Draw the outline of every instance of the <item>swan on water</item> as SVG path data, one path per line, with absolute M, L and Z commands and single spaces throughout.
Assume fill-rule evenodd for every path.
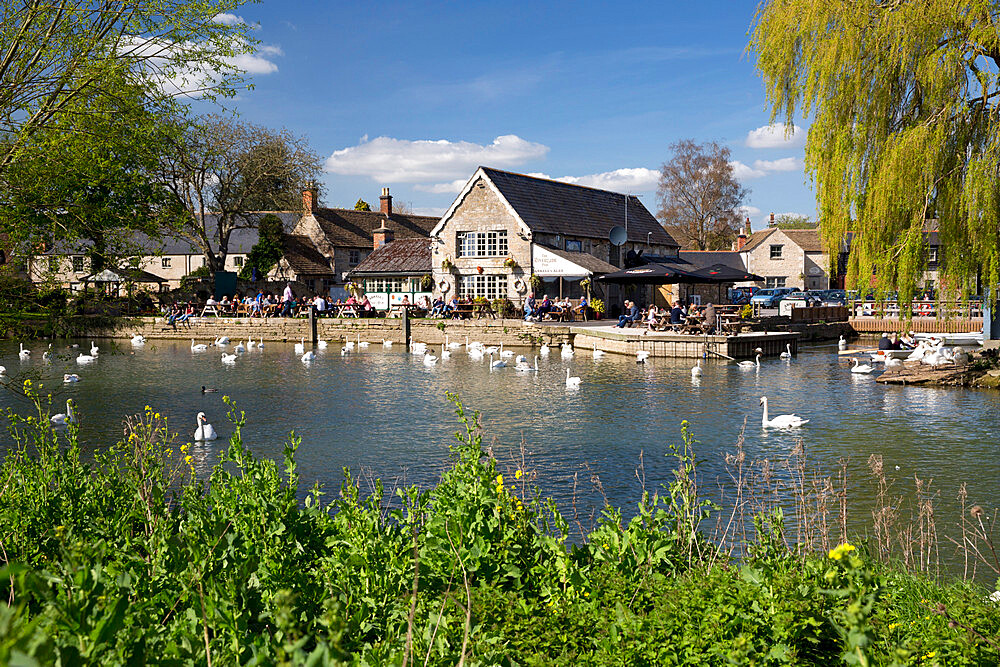
M 63 379 L 63 383 L 75 383 L 80 381 L 79 375 L 75 374 L 64 374 Z
M 52 345 L 50 342 L 47 349 L 43 352 L 42 357 L 43 361 L 50 361 L 52 354 Z
M 484 353 L 487 355 L 496 355 L 499 351 L 500 348 L 496 346 L 485 347 Z
M 426 342 L 411 342 L 410 350 L 412 354 L 417 355 L 423 355 L 427 353 L 427 346 Z M 348 346 L 349 348 L 354 344 L 349 342 Z
M 446 334 L 446 346 L 450 349 L 458 349 L 462 347 L 461 343 L 455 342 L 450 342 L 450 337 Z
M 526 360 L 522 361 L 518 361 L 515 367 L 515 371 L 526 372 L 538 372 L 538 357 L 537 354 L 534 358 L 534 365 L 533 367 L 528 364 Z
M 867 364 L 860 364 L 858 358 L 853 358 L 854 365 L 851 369 L 851 373 L 862 374 L 867 374 L 871 373 L 876 369 L 872 366 Z
M 92 340 L 91 345 L 90 354 L 95 357 L 99 355 L 99 350 L 98 345 L 97 347 L 93 341 Z
M 596 360 L 605 356 L 605 351 L 597 349 L 596 342 L 593 345 L 592 357 Z
M 484 351 L 479 347 L 468 347 L 467 353 L 470 358 L 474 360 L 482 360 L 485 356 Z
M 191 348 L 190 348 L 192 352 L 202 352 L 207 351 L 208 347 L 206 344 L 196 344 L 194 337 L 191 340 Z
M 434 355 L 429 353 L 425 353 L 422 359 L 423 363 L 428 366 L 436 364 L 438 360 L 438 357 Z
M 75 424 L 77 420 L 74 414 L 71 400 L 67 400 L 66 405 L 67 413 L 59 413 L 51 416 L 50 420 L 53 425 L 57 427 L 64 427 L 70 424 Z
M 846 349 L 848 344 L 843 335 L 840 335 L 838 343 L 838 347 L 841 351 Z
M 391 348 L 393 345 L 393 341 L 385 339 L 382 339 L 382 344 L 384 348 Z
M 328 345 L 328 341 L 324 340 L 321 339 L 317 341 L 317 345 L 318 349 L 323 350 L 327 349 Z
M 304 338 L 300 338 L 300 342 L 294 343 L 294 352 L 299 355 L 304 354 Z M 353 346 L 352 342 L 349 346 Z
M 581 378 L 574 376 L 570 377 L 570 370 L 568 367 L 566 370 L 566 379 L 565 384 L 567 388 L 578 388 L 581 383 Z
M 217 346 L 226 346 L 230 344 L 230 338 L 226 336 L 221 336 L 216 339 L 215 344 Z
M 141 346 L 146 343 L 146 339 L 140 334 L 137 333 L 132 336 L 130 343 L 134 346 Z
M 780 353 L 779 358 L 786 359 L 791 359 L 792 357 L 791 348 L 790 343 L 786 343 L 786 350 Z
M 777 428 L 781 429 L 790 428 L 797 428 L 809 422 L 809 420 L 800 417 L 794 414 L 789 414 L 779 415 L 770 420 L 768 417 L 768 402 L 766 396 L 760 398 L 760 405 L 763 406 L 762 427 L 767 428 Z
M 346 356 L 350 354 L 351 350 L 345 346 L 341 348 L 340 352 L 341 356 Z
M 224 352 L 221 356 L 221 362 L 227 364 L 233 364 L 236 362 L 238 355 L 235 353 L 228 354 Z
M 442 348 L 440 357 L 442 360 L 450 358 L 452 353 L 447 348 L 445 344 L 442 344 Z
M 309 363 L 314 360 L 316 355 L 314 351 L 311 350 L 304 353 L 301 357 L 301 361 L 304 363 Z
M 357 346 L 360 348 L 368 348 L 370 344 L 369 341 L 361 341 L 360 338 L 360 334 L 358 334 L 357 337 Z
M 256 345 L 252 339 L 252 334 L 250 337 L 249 335 L 246 345 L 247 350 L 251 350 L 255 349 L 255 345 Z
M 574 349 L 572 345 L 568 343 L 564 343 L 561 348 L 561 354 L 562 358 L 572 358 L 574 355 Z
M 898 369 L 903 367 L 904 365 L 903 361 L 900 359 L 892 357 L 885 358 L 885 366 L 887 370 L 892 369 Z
M 636 363 L 645 363 L 651 353 L 647 350 L 638 350 L 636 353 Z
M 761 365 L 759 363 L 761 355 L 759 352 L 755 357 L 755 361 L 750 361 L 746 360 L 738 362 L 739 368 L 746 370 L 757 368 Z
M 539 351 L 540 355 L 543 356 L 548 356 L 550 352 L 550 348 L 548 344 L 547 343 L 542 345 Z
M 4 375 L 6 372 L 6 367 L 4 366 L 0 366 L 0 376 Z
M 691 369 L 691 374 L 694 378 L 702 375 L 701 360 L 699 357 L 696 361 L 696 366 Z
M 490 366 L 491 370 L 497 367 L 497 369 L 506 367 L 506 362 L 501 359 L 494 361 L 493 354 L 489 354 L 490 362 Z
M 510 350 L 505 350 L 503 344 L 501 342 L 499 353 L 499 357 L 504 359 L 514 357 L 514 352 Z
M 22 343 L 19 343 L 20 348 L 19 353 L 19 358 L 22 360 L 26 360 L 30 359 L 31 351 L 24 348 Z
M 81 353 L 76 359 L 77 364 L 85 364 L 93 362 L 96 360 L 96 356 L 84 354 Z
M 199 412 L 197 416 L 197 427 L 192 438 L 196 441 L 209 441 L 217 439 L 217 435 L 212 425 L 207 422 L 207 418 L 204 412 Z
M 234 352 L 237 354 L 243 354 L 246 352 L 246 348 L 243 342 L 242 341 L 234 347 Z

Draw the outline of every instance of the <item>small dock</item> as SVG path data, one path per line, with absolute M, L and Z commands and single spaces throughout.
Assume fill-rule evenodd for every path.
M 611 325 L 570 326 L 570 332 L 573 336 L 575 347 L 583 349 L 598 349 L 610 353 L 632 355 L 641 350 L 649 351 L 651 357 L 682 358 L 714 357 L 740 359 L 752 359 L 757 348 L 761 349 L 765 357 L 777 356 L 786 350 L 786 345 L 790 345 L 793 353 L 797 352 L 798 334 L 793 332 L 753 332 L 736 335 L 689 335 L 666 332 L 650 332 L 639 328 L 621 329 Z

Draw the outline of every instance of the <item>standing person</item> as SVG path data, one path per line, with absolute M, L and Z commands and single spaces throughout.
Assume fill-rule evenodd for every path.
M 287 282 L 283 294 L 281 316 L 284 317 L 290 317 L 293 303 L 294 301 L 294 295 L 292 289 L 291 282 Z

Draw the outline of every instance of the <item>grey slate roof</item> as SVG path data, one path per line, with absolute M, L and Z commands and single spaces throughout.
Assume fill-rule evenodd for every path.
M 312 212 L 326 237 L 334 246 L 345 248 L 372 248 L 372 232 L 383 224 L 394 232 L 394 239 L 423 238 L 429 237 L 430 232 L 440 219 L 436 217 L 394 214 L 388 217 L 378 211 L 357 211 L 348 209 L 318 208 Z
M 480 167 L 528 227 L 536 232 L 579 236 L 607 240 L 610 230 L 617 225 L 625 226 L 625 195 L 604 190 L 539 178 L 485 167 Z M 648 232 L 650 242 L 679 248 L 677 243 L 634 195 L 628 198 L 628 241 L 646 244 Z
M 432 273 L 432 257 L 429 240 L 421 238 L 395 240 L 388 243 L 375 250 L 364 259 L 349 274 L 353 276 L 397 274 L 398 275 L 420 275 Z
M 283 257 L 296 274 L 303 275 L 333 275 L 329 261 L 315 246 L 309 236 L 286 234 L 282 236 L 284 252 Z

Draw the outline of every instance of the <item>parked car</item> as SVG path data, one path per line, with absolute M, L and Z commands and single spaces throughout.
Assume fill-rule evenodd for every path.
M 828 290 L 823 290 L 823 295 L 822 299 L 823 305 L 840 306 L 845 306 L 847 303 L 847 296 L 845 290 L 833 289 Z
M 804 307 L 816 305 L 819 303 L 818 299 L 808 292 L 798 291 L 794 291 L 783 296 L 777 300 L 779 307 L 783 304 L 789 303 L 793 305 L 788 307 Z
M 752 296 L 758 292 L 760 288 L 753 286 L 747 287 L 738 287 L 730 288 L 728 292 L 730 303 L 736 305 L 744 305 L 749 303 Z
M 765 288 L 760 290 L 750 298 L 750 304 L 768 307 L 776 307 L 779 302 L 787 295 L 793 292 L 793 288 Z

